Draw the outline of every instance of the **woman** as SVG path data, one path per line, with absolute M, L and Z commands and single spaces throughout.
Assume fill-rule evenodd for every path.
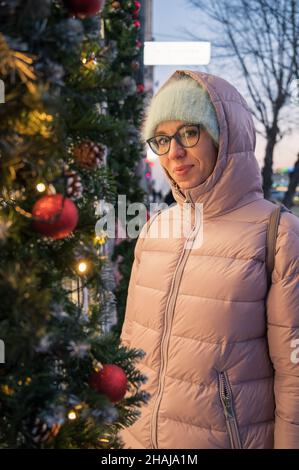
M 139 420 L 120 433 L 126 448 L 189 449 L 212 448 L 299 448 L 299 365 L 293 350 L 299 337 L 299 221 L 291 212 L 282 213 L 279 224 L 272 284 L 268 292 L 266 266 L 266 236 L 269 217 L 275 206 L 263 198 L 260 170 L 254 155 L 255 143 L 255 130 L 247 103 L 234 87 L 221 78 L 204 73 L 178 70 L 172 75 L 153 98 L 147 109 L 142 129 L 144 139 L 159 157 L 177 204 L 153 216 L 147 223 L 137 241 L 128 294 L 126 313 L 121 338 L 125 346 L 144 350 L 146 355 L 138 367 L 148 378 L 146 389 L 152 398 L 143 406 Z M 202 215 L 192 227 L 190 234 L 180 238 L 150 237 L 150 230 L 162 221 L 174 218 L 175 207 L 182 207 L 185 200 L 191 204 L 193 216 L 198 203 L 202 204 Z M 185 250 L 197 225 L 202 225 L 203 237 L 200 246 Z

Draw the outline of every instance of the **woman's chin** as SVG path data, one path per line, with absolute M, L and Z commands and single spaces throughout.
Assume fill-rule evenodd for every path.
M 194 187 L 201 183 L 199 182 L 201 181 L 195 180 L 193 178 L 187 179 L 180 178 L 176 178 L 175 180 L 178 185 L 181 189 L 189 189 Z
M 180 189 L 188 189 L 192 187 L 190 182 L 184 181 L 177 181 L 178 186 L 179 184 Z
M 176 183 L 177 183 L 180 189 L 184 189 L 185 190 L 194 188 L 204 183 L 207 178 L 199 178 L 201 179 L 193 180 L 184 180 L 178 181 L 180 180 L 176 179 Z

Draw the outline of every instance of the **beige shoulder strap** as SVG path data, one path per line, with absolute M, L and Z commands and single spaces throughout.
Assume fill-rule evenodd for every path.
M 280 217 L 281 207 L 277 206 L 272 212 L 270 216 L 268 225 L 267 234 L 267 240 L 266 261 L 268 286 L 269 288 L 271 284 L 272 272 L 274 268 L 275 256 L 275 248 L 279 222 Z

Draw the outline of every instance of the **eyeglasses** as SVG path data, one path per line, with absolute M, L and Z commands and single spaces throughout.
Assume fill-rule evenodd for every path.
M 200 130 L 201 124 L 189 124 L 180 126 L 174 135 L 170 136 L 166 135 L 157 135 L 151 138 L 146 141 L 154 153 L 160 156 L 165 154 L 169 152 L 171 141 L 174 138 L 178 144 L 185 148 L 189 148 L 193 147 L 198 143 L 200 136 Z

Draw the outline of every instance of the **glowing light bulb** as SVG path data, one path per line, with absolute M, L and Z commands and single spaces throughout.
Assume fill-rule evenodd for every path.
M 44 192 L 46 188 L 45 184 L 43 183 L 38 183 L 36 187 L 37 191 L 40 192 Z
M 86 272 L 87 268 L 87 266 L 86 262 L 80 262 L 78 265 L 78 270 L 81 274 L 82 273 Z
M 68 414 L 68 419 L 71 420 L 75 420 L 77 417 L 76 413 L 74 411 L 70 411 Z
M 105 243 L 107 239 L 107 235 L 105 234 L 101 235 L 103 236 L 98 235 L 94 237 L 94 243 L 95 245 L 99 244 L 101 245 L 105 244 Z

